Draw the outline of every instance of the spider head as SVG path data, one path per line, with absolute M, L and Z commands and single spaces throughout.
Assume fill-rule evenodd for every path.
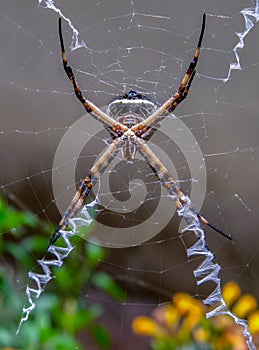
M 142 100 L 143 99 L 143 95 L 142 94 L 137 92 L 133 90 L 130 90 L 129 92 L 122 96 L 121 97 L 125 99 L 131 100 L 140 99 Z

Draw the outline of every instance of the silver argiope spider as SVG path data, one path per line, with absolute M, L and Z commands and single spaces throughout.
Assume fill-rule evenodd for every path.
M 157 109 L 155 104 L 142 94 L 132 90 L 122 96 L 116 97 L 109 105 L 107 113 L 105 113 L 94 104 L 84 97 L 71 68 L 68 64 L 62 35 L 61 18 L 59 18 L 59 35 L 64 69 L 74 89 L 75 95 L 83 105 L 86 111 L 99 121 L 104 124 L 113 138 L 113 141 L 104 152 L 97 160 L 90 170 L 87 176 L 81 181 L 78 189 L 69 206 L 63 215 L 56 229 L 50 239 L 49 247 L 61 236 L 60 230 L 65 230 L 69 224 L 69 220 L 73 218 L 83 206 L 94 184 L 100 177 L 117 153 L 121 148 L 123 157 L 126 161 L 130 161 L 134 159 L 135 152 L 138 151 L 150 166 L 163 186 L 167 189 L 179 210 L 189 201 L 188 197 L 179 188 L 166 168 L 159 160 L 149 147 L 146 142 L 152 135 L 155 131 L 155 127 L 167 114 L 172 112 L 187 96 L 195 74 L 195 69 L 200 55 L 201 45 L 205 29 L 206 16 L 204 13 L 203 17 L 202 26 L 197 46 L 194 57 L 189 66 L 177 92 L 176 92 Z M 199 220 L 227 238 L 232 239 L 232 238 L 213 225 L 195 209 L 191 202 L 190 208 Z

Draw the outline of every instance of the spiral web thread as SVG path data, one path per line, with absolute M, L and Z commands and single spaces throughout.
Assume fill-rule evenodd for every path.
M 212 293 L 202 302 L 215 308 L 206 314 L 207 318 L 218 315 L 227 314 L 233 318 L 236 323 L 244 328 L 243 334 L 246 340 L 249 350 L 256 350 L 252 337 L 249 331 L 247 321 L 239 318 L 229 310 L 222 296 L 220 274 L 221 266 L 214 262 L 214 255 L 206 244 L 204 232 L 200 225 L 200 222 L 195 211 L 191 208 L 195 208 L 189 199 L 182 209 L 178 210 L 178 215 L 184 219 L 187 225 L 183 232 L 192 232 L 196 235 L 197 240 L 192 246 L 187 249 L 187 257 L 200 256 L 204 257 L 203 261 L 193 272 L 197 282 L 197 286 L 207 282 L 214 282 L 216 286 Z M 33 309 L 36 307 L 34 300 L 39 298 L 48 282 L 52 279 L 51 267 L 56 266 L 61 267 L 65 258 L 69 255 L 73 248 L 70 242 L 70 238 L 75 235 L 80 227 L 85 226 L 89 226 L 93 220 L 89 214 L 89 207 L 95 205 L 94 201 L 90 206 L 86 205 L 82 210 L 79 217 L 74 218 L 70 220 L 71 231 L 59 231 L 67 247 L 53 246 L 48 247 L 48 253 L 52 254 L 55 258 L 47 259 L 45 255 L 42 259 L 37 261 L 42 270 L 42 274 L 34 273 L 31 270 L 28 274 L 29 281 L 26 288 L 26 295 L 29 306 L 23 308 L 23 314 L 16 333 L 18 334 L 22 325 L 28 318 Z M 34 286 L 29 286 L 32 282 Z

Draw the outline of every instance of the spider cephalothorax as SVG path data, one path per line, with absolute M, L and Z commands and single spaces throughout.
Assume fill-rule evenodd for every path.
M 131 127 L 140 123 L 144 120 L 148 118 L 155 110 L 156 106 L 150 99 L 143 95 L 133 90 L 131 90 L 123 96 L 119 96 L 112 100 L 107 109 L 107 114 L 115 120 L 124 125 L 131 130 Z M 135 144 L 131 141 L 129 136 L 126 140 L 122 148 L 122 156 L 125 161 L 131 162 L 134 158 L 136 150 Z M 148 128 L 145 134 L 141 135 L 143 139 L 148 140 L 153 134 L 156 129 L 154 128 Z M 116 133 L 114 133 L 112 129 L 108 128 L 110 133 L 113 138 L 117 137 Z
M 105 126 L 113 137 L 113 141 L 97 160 L 90 170 L 86 177 L 81 181 L 78 189 L 75 195 L 60 221 L 50 240 L 50 246 L 61 236 L 60 231 L 66 229 L 69 224 L 69 220 L 72 219 L 83 206 L 93 185 L 100 177 L 119 150 L 122 150 L 123 158 L 130 163 L 134 157 L 136 150 L 140 153 L 154 172 L 163 186 L 167 189 L 180 211 L 188 202 L 189 209 L 198 217 L 200 221 L 208 225 L 221 234 L 230 239 L 232 238 L 209 223 L 201 214 L 197 212 L 194 206 L 186 195 L 180 189 L 166 168 L 155 155 L 146 142 L 152 136 L 158 125 L 168 113 L 172 112 L 187 96 L 195 74 L 196 67 L 200 53 L 201 45 L 205 28 L 206 15 L 204 13 L 203 18 L 202 26 L 196 50 L 193 59 L 190 64 L 177 91 L 166 100 L 162 105 L 158 107 L 149 99 L 140 93 L 132 90 L 122 96 L 118 96 L 110 103 L 106 113 L 86 98 L 84 96 L 67 61 L 62 34 L 61 19 L 59 19 L 59 33 L 63 65 L 65 71 L 73 87 L 76 96 L 83 105 L 86 111 Z

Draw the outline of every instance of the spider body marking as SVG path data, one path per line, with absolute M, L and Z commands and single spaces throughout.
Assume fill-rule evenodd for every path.
M 128 162 L 132 162 L 134 158 L 136 151 L 136 143 L 133 137 L 138 136 L 137 133 L 132 132 L 131 129 L 133 126 L 137 125 L 150 116 L 155 110 L 156 106 L 150 99 L 143 95 L 131 89 L 129 92 L 122 96 L 117 97 L 111 101 L 107 109 L 107 114 L 115 120 L 124 125 L 129 129 L 124 133 L 125 138 L 125 142 L 121 150 L 123 159 Z M 146 133 L 140 136 L 144 139 L 147 140 L 152 136 L 156 129 L 157 128 L 151 128 L 146 131 Z M 114 135 L 113 131 L 108 128 L 108 130 L 112 137 L 116 138 L 116 132 Z
M 65 230 L 69 225 L 69 220 L 73 218 L 81 209 L 85 202 L 94 184 L 100 177 L 117 153 L 121 150 L 123 157 L 126 161 L 131 162 L 134 157 L 136 150 L 140 153 L 149 165 L 158 178 L 161 183 L 168 191 L 179 211 L 189 202 L 189 208 L 199 220 L 228 239 L 232 239 L 231 237 L 213 225 L 197 211 L 186 195 L 182 192 L 169 172 L 152 151 L 146 142 L 154 133 L 159 123 L 167 114 L 172 112 L 187 96 L 194 78 L 197 64 L 200 54 L 202 41 L 205 29 L 206 15 L 203 13 L 203 18 L 202 25 L 197 47 L 193 58 L 187 70 L 177 91 L 168 98 L 162 105 L 158 107 L 151 101 L 140 93 L 132 90 L 122 96 L 116 97 L 110 104 L 106 113 L 86 98 L 83 94 L 77 82 L 73 72 L 67 61 L 62 33 L 61 18 L 59 18 L 59 34 L 63 66 L 73 88 L 76 96 L 82 104 L 87 112 L 103 124 L 111 134 L 113 141 L 96 161 L 85 178 L 81 181 L 77 191 L 67 209 L 63 215 L 56 229 L 52 235 L 47 249 L 57 241 L 61 234 L 60 230 Z M 200 233 L 194 231 L 198 238 Z

